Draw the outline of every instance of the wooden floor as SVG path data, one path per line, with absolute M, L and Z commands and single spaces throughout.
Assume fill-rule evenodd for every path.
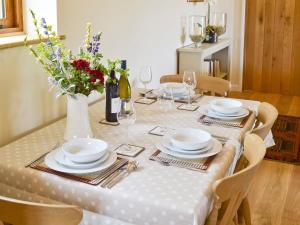
M 300 96 L 292 96 L 276 94 L 257 92 L 231 92 L 229 97 L 237 98 L 253 100 L 255 100 L 263 102 L 267 102 L 275 106 L 278 110 L 280 115 L 282 115 L 295 116 L 300 117 Z
M 256 175 L 256 177 L 249 195 L 249 198 L 252 215 L 252 221 L 253 225 L 300 225 L 300 166 L 272 161 L 264 160 Z
M 264 160 L 257 174 L 250 192 L 249 197 L 250 205 L 252 213 L 252 221 L 253 225 L 300 225 L 300 166 L 285 163 L 281 163 L 276 161 Z M 270 94 L 254 92 L 244 92 L 242 93 L 234 92 L 229 96 L 236 98 L 248 99 L 268 102 L 274 105 L 278 110 L 281 115 L 297 116 L 300 117 L 300 97 L 292 96 L 286 96 L 275 94 Z

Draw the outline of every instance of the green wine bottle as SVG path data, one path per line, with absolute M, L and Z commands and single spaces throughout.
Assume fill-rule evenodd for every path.
M 123 72 L 120 75 L 119 85 L 120 91 L 121 106 L 121 110 L 122 112 L 126 112 L 126 105 L 130 102 L 131 96 L 131 87 L 128 78 L 129 74 L 128 76 L 127 64 L 126 60 L 122 60 L 121 63 L 121 68 Z M 130 113 L 129 111 L 128 113 Z

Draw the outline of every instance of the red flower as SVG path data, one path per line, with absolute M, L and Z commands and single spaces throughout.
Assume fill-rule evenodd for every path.
M 86 68 L 85 71 L 86 73 L 91 74 L 91 69 L 90 68 Z
M 89 69 L 90 64 L 89 62 L 85 60 L 79 59 L 80 60 L 75 60 L 70 64 L 78 70 L 84 70 Z
M 96 82 L 96 78 L 91 78 L 90 82 L 95 83 Z
M 104 83 L 104 73 L 102 71 L 98 70 L 90 70 L 89 74 L 90 74 L 94 77 L 92 78 L 99 79 L 102 84 Z M 93 82 L 92 79 L 91 81 Z

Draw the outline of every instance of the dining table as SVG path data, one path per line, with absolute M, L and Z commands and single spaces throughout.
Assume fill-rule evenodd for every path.
M 64 131 L 66 122 L 65 118 L 51 124 L 3 147 L 0 150 L 0 195 L 6 195 L 12 197 L 30 200 L 38 199 L 42 202 L 52 201 L 67 204 L 77 205 L 90 215 L 99 216 L 84 216 L 82 224 L 113 224 L 158 225 L 204 225 L 205 220 L 211 209 L 213 202 L 212 184 L 217 180 L 233 173 L 236 164 L 243 150 L 242 145 L 243 136 L 252 129 L 256 119 L 256 113 L 260 102 L 238 99 L 243 103 L 243 107 L 253 110 L 244 127 L 224 127 L 217 124 L 205 124 L 198 122 L 201 115 L 200 109 L 218 96 L 200 96 L 193 104 L 200 107 L 194 111 L 180 110 L 176 107 L 183 103 L 176 103 L 170 108 L 157 101 L 152 104 L 134 104 L 137 117 L 136 122 L 130 126 L 127 137 L 127 128 L 121 125 L 115 126 L 99 123 L 105 116 L 105 99 L 100 100 L 90 105 L 89 110 L 89 115 L 95 138 L 106 141 L 109 145 L 109 149 L 113 151 L 120 145 L 128 142 L 146 149 L 133 159 L 139 162 L 139 168 L 110 189 L 104 188 L 99 185 L 91 185 L 48 173 L 25 167 L 28 163 L 49 151 L 56 145 L 64 142 Z M 155 126 L 165 126 L 173 129 L 186 128 L 198 128 L 206 131 L 216 137 L 224 137 L 227 141 L 206 171 L 201 172 L 173 166 L 167 166 L 148 159 L 157 149 L 156 145 L 164 137 L 148 134 Z M 138 93 L 132 97 L 138 99 Z M 102 218 L 100 222 L 97 218 Z

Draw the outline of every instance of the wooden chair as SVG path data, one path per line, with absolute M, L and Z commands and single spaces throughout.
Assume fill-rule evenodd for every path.
M 272 105 L 268 103 L 264 102 L 259 105 L 258 112 L 257 121 L 255 127 L 252 131 L 251 133 L 253 133 L 259 136 L 264 140 L 266 136 L 267 136 L 275 122 L 278 116 L 278 112 L 276 108 Z
M 244 200 L 247 195 L 251 183 L 258 168 L 260 164 L 263 159 L 266 152 L 266 148 L 262 139 L 258 136 L 254 134 L 250 134 L 246 136 L 244 143 L 244 151 L 243 156 L 248 162 L 248 166 L 244 169 L 235 174 L 216 181 L 213 186 L 214 198 L 214 204 L 213 208 L 206 221 L 206 225 L 229 225 L 238 223 L 237 218 L 237 211 L 241 205 L 242 201 Z M 243 215 L 245 215 L 245 219 L 251 223 L 249 205 L 243 205 L 246 206 L 241 209 L 244 210 Z
M 208 91 L 214 93 L 212 94 L 217 94 L 220 96 L 228 96 L 229 93 L 231 89 L 231 82 L 227 80 L 221 78 L 204 75 L 202 75 L 197 77 L 197 88 L 200 92 L 201 93 L 207 92 Z
M 198 75 L 197 78 L 197 85 L 196 89 L 201 93 L 208 92 L 212 92 L 213 94 L 217 94 L 221 96 L 228 96 L 229 93 L 231 89 L 231 83 L 228 81 L 221 78 L 204 75 Z M 181 83 L 183 79 L 183 75 L 165 75 L 160 78 L 160 83 L 172 82 Z
M 0 221 L 4 221 L 6 223 L 14 225 L 69 225 L 78 225 L 81 220 L 83 215 L 82 210 L 75 206 L 63 205 L 55 205 L 36 203 L 19 200 L 9 198 L 0 196 Z

